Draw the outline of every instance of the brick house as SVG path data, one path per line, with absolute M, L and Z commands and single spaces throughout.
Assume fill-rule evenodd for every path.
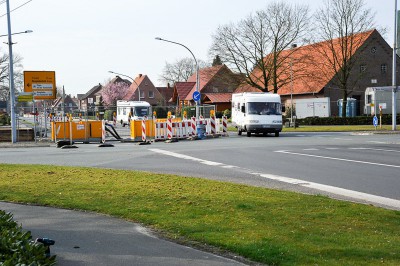
M 340 52 L 340 44 L 343 39 L 339 38 L 328 42 L 324 42 L 307 45 L 290 50 L 283 51 L 280 55 L 286 59 L 285 73 L 281 73 L 281 79 L 289 81 L 280 86 L 278 92 L 282 97 L 282 101 L 286 106 L 290 105 L 290 99 L 292 94 L 293 99 L 306 99 L 330 97 L 331 116 L 337 116 L 339 112 L 337 101 L 343 97 L 336 81 L 338 73 L 329 65 L 327 57 L 321 56 L 321 51 L 329 51 L 328 46 L 331 42 L 338 55 Z M 349 83 L 353 85 L 349 90 L 349 97 L 356 99 L 357 104 L 356 115 L 360 115 L 364 114 L 365 96 L 365 91 L 367 87 L 390 86 L 392 81 L 392 49 L 379 33 L 376 29 L 354 35 L 355 41 L 352 58 L 357 58 L 350 74 Z M 245 84 L 238 87 L 235 92 L 254 91 L 260 90 Z M 400 78 L 399 72 L 396 79 Z M 256 75 L 256 71 L 252 72 Z
M 152 106 L 163 105 L 165 102 L 165 100 L 161 93 L 160 93 L 151 81 L 147 75 L 145 75 L 139 74 L 134 80 L 130 86 L 129 90 L 125 97 L 124 96 L 123 100 L 130 101 L 138 101 L 139 99 L 139 95 L 138 91 L 140 91 L 140 100 L 143 101 L 149 102 Z
M 241 82 L 240 75 L 234 73 L 225 65 L 218 65 L 199 70 L 199 90 L 201 94 L 201 100 L 202 104 L 211 104 L 216 106 L 216 111 L 223 111 L 230 108 L 231 95 Z M 196 72 L 185 82 L 177 82 L 174 87 L 174 92 L 171 100 L 180 107 L 183 105 L 193 105 L 195 104 L 192 98 L 193 93 L 196 91 Z

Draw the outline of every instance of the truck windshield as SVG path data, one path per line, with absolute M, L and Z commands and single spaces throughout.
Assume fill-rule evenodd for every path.
M 281 104 L 276 102 L 250 102 L 247 104 L 248 110 L 248 114 L 267 115 L 280 115 L 282 114 L 281 109 Z

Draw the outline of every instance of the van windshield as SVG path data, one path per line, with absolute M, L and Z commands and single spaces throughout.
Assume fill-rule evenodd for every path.
M 134 107 L 134 113 L 133 111 L 134 116 L 142 117 L 150 115 L 149 114 L 149 107 L 141 106 L 137 106 L 139 107 Z
M 280 115 L 282 114 L 281 109 L 281 105 L 280 103 L 272 102 L 249 102 L 247 105 L 248 110 L 247 111 L 248 114 L 265 115 Z

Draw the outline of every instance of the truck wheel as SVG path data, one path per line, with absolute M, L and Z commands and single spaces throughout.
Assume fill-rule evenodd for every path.
M 279 132 L 275 132 L 275 137 L 279 137 Z
M 247 132 L 247 137 L 251 137 L 251 132 Z
M 239 136 L 242 135 L 242 132 L 240 128 L 238 126 L 238 134 Z

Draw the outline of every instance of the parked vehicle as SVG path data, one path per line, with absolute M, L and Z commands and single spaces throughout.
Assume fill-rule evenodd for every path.
M 240 93 L 232 94 L 232 124 L 238 129 L 238 135 L 242 135 L 242 132 L 246 132 L 248 137 L 250 137 L 252 133 L 262 133 L 265 135 L 268 133 L 274 133 L 277 138 L 282 130 L 282 108 L 280 95 L 270 93 L 246 92 L 244 93 Z
M 364 110 L 365 114 L 372 115 L 379 115 L 379 106 L 381 106 L 382 114 L 392 114 L 392 89 L 391 85 L 386 87 L 370 87 L 366 88 L 365 95 L 365 105 Z M 396 114 L 400 113 L 400 93 L 399 90 L 396 94 L 397 101 L 396 104 Z
M 117 103 L 117 121 L 119 121 L 120 122 L 122 126 L 129 125 L 129 121 L 132 120 L 142 120 L 145 118 L 143 117 L 148 117 L 152 115 L 151 105 L 147 102 L 143 101 L 130 101 L 118 100 Z

